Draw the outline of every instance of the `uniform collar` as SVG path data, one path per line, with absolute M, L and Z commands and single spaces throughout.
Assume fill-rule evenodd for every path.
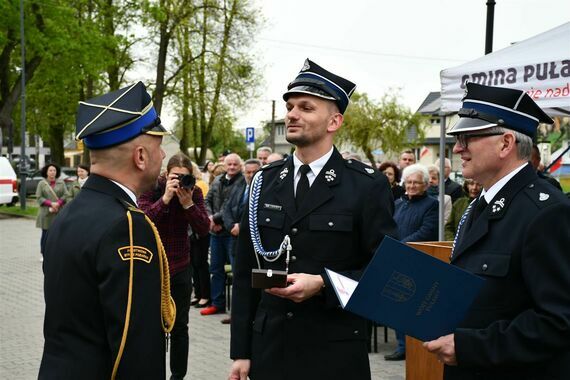
M 121 188 L 129 197 L 138 208 L 138 205 L 135 193 L 130 190 L 130 189 L 118 182 L 111 179 L 109 180 Z
M 334 150 L 334 145 L 330 150 L 330 151 L 313 162 L 309 163 L 310 169 L 311 167 L 311 172 L 307 174 L 310 183 L 318 176 L 320 172 L 328 161 L 332 155 Z M 304 163 L 300 160 L 299 160 L 295 153 L 293 154 L 294 172 L 294 178 L 297 178 L 300 166 Z
M 526 162 L 503 177 L 487 190 L 483 190 L 481 196 L 484 196 L 487 203 L 490 204 L 493 199 L 506 184 L 519 172 L 529 163 Z

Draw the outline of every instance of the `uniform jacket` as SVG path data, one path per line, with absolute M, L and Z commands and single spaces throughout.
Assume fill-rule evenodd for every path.
M 70 196 L 63 180 L 58 178 L 53 189 L 50 190 L 51 187 L 47 180 L 44 179 L 39 181 L 36 191 L 36 196 L 39 207 L 38 214 L 36 220 L 36 227 L 46 230 L 49 229 L 56 215 L 62 210 L 63 206 Z M 58 213 L 53 213 L 49 211 L 50 205 L 44 205 L 46 200 L 56 203 L 58 200 L 61 206 Z
M 451 263 L 485 278 L 485 284 L 455 334 L 455 345 L 458 367 L 445 367 L 445 379 L 569 379 L 570 372 L 570 201 L 560 192 L 539 178 L 531 166 L 527 165 L 504 186 L 466 233 L 461 228 Z
M 259 200 L 258 221 L 262 244 L 266 250 L 276 250 L 287 233 L 293 247 L 288 273 L 322 274 L 326 285 L 321 294 L 298 304 L 251 288 L 251 270 L 258 267 L 247 222 L 248 208 L 241 223 L 234 269 L 231 332 L 231 355 L 233 359 L 252 358 L 250 376 L 252 380 L 315 379 L 370 379 L 366 340 L 365 320 L 341 309 L 333 289 L 324 274 L 325 267 L 358 279 L 384 235 L 396 236 L 396 227 L 392 217 L 394 203 L 386 177 L 358 161 L 352 160 L 345 161 L 335 148 L 333 154 L 314 181 L 299 211 L 295 205 L 293 183 L 294 166 L 292 157 L 272 163 L 262 169 L 263 183 Z M 272 264 L 260 258 L 261 265 L 265 268 L 285 270 L 285 254 Z
M 44 326 L 45 345 L 38 379 L 109 379 L 119 350 L 126 316 L 130 261 L 128 256 L 129 232 L 126 212 L 132 201 L 123 190 L 106 178 L 91 174 L 77 197 L 63 209 L 50 230 L 44 254 L 44 287 L 46 307 Z M 137 248 L 137 257 L 134 261 L 132 300 L 127 339 L 116 379 L 165 379 L 165 338 L 162 328 L 160 302 L 161 283 L 157 247 L 153 232 L 142 213 L 133 208 L 132 214 L 133 230 L 133 243 Z

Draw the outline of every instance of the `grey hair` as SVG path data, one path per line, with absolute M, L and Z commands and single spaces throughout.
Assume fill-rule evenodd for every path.
M 411 175 L 414 174 L 419 173 L 422 175 L 424 184 L 427 184 L 429 180 L 429 175 L 428 171 L 424 165 L 420 164 L 412 164 L 403 169 L 402 178 L 403 182 L 406 182 L 407 178 Z
M 533 143 L 531 137 L 520 132 L 504 127 L 496 126 L 490 128 L 486 130 L 490 133 L 504 133 L 509 132 L 513 133 L 518 144 L 516 145 L 517 149 L 517 157 L 522 160 L 528 161 L 531 157 Z

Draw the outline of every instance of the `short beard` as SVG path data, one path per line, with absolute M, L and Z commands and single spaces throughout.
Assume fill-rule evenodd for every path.
M 311 145 L 312 141 L 311 141 L 305 137 L 299 136 L 301 137 L 290 137 L 286 135 L 286 141 L 296 146 L 297 147 L 305 147 Z

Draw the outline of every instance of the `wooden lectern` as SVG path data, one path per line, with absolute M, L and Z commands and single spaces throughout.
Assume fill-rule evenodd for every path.
M 422 342 L 414 338 L 406 336 L 406 380 L 439 380 L 443 379 L 443 364 L 439 363 L 436 356 L 427 352 L 422 346 Z M 452 242 L 412 242 L 407 245 L 448 263 L 451 252 Z

